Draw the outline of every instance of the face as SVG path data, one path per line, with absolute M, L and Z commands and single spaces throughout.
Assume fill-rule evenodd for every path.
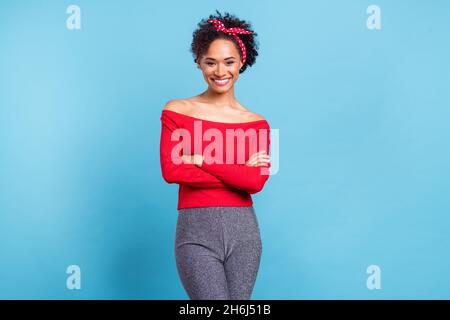
M 225 92 L 231 89 L 237 80 L 239 75 L 239 71 L 242 66 L 242 61 L 240 60 L 240 56 L 235 44 L 231 41 L 223 39 L 215 39 L 210 45 L 205 55 L 199 59 L 199 67 L 202 71 L 205 80 L 208 84 L 210 89 L 219 92 Z

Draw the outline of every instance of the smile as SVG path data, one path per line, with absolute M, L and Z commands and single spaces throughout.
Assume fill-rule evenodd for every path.
M 213 79 L 214 83 L 220 86 L 226 85 L 231 79 L 232 78 L 226 78 L 228 79 L 219 80 Z

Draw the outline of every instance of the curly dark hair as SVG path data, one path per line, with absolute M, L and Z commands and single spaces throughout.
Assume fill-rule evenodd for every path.
M 244 44 L 246 48 L 246 62 L 239 71 L 240 74 L 245 71 L 248 66 L 252 66 L 255 62 L 258 55 L 258 44 L 255 40 L 257 35 L 258 34 L 251 29 L 251 24 L 247 21 L 238 19 L 236 16 L 226 12 L 222 15 L 217 9 L 216 11 L 217 15 L 211 15 L 206 19 L 202 19 L 198 24 L 198 29 L 194 31 L 191 46 L 191 51 L 194 57 L 194 62 L 197 63 L 197 54 L 200 56 L 205 54 L 212 42 L 217 39 L 224 39 L 232 41 L 236 45 L 242 61 L 242 52 L 236 39 L 232 35 L 216 30 L 213 23 L 209 23 L 208 20 L 215 19 L 222 21 L 222 22 L 226 28 L 242 28 L 246 30 L 252 31 L 252 34 L 238 34 L 238 36 Z

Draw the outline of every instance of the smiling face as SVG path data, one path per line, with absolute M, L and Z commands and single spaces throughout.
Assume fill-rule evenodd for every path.
M 239 71 L 242 66 L 242 62 L 240 58 L 239 52 L 234 42 L 223 39 L 215 39 L 210 45 L 205 55 L 199 60 L 199 67 L 202 71 L 205 80 L 208 84 L 210 89 L 216 92 L 221 93 L 225 92 L 231 89 L 237 80 L 239 75 Z

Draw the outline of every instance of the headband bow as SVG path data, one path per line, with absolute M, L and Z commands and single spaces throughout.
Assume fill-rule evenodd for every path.
M 230 34 L 236 39 L 240 47 L 242 52 L 243 64 L 244 66 L 246 59 L 246 49 L 244 44 L 237 34 L 252 34 L 252 31 L 250 31 L 240 28 L 232 27 L 234 28 L 225 28 L 224 24 L 219 20 L 215 19 L 208 20 L 209 23 L 213 23 L 217 31 L 221 31 L 225 33 Z M 197 55 L 197 62 L 198 60 L 198 53 Z

